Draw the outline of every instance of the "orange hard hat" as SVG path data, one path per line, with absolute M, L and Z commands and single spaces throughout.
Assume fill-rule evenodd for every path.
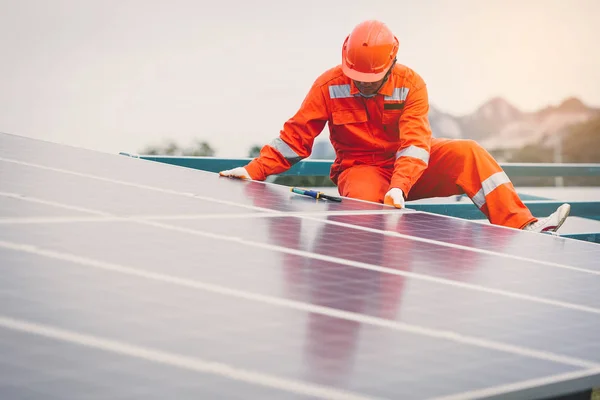
M 342 53 L 342 69 L 345 75 L 354 80 L 362 82 L 375 82 L 381 80 L 385 75 L 395 60 L 399 45 L 399 41 L 385 24 L 381 22 L 373 20 L 369 20 L 358 24 L 348 36 L 343 44 Z

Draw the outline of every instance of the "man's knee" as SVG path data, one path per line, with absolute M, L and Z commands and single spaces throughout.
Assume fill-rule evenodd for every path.
M 473 159 L 483 155 L 488 158 L 489 154 L 486 149 L 482 147 L 479 143 L 474 140 L 468 139 L 457 139 L 451 141 L 446 144 L 447 148 L 446 151 L 448 151 L 458 160 L 464 161 Z
M 370 168 L 353 167 L 343 172 L 340 176 L 338 185 L 340 193 L 343 196 L 373 202 L 378 202 L 382 203 L 384 195 L 390 182 L 374 171 L 372 167 Z
M 470 154 L 477 153 L 481 151 L 486 151 L 479 143 L 474 140 L 470 139 L 457 139 L 452 141 L 448 142 L 447 146 L 450 146 L 451 150 L 463 154 Z
M 375 202 L 383 202 L 383 196 L 381 193 L 381 189 L 374 182 L 370 182 L 360 177 L 349 177 L 349 179 L 343 181 L 343 184 L 339 186 L 341 195 L 346 197 L 368 201 Z

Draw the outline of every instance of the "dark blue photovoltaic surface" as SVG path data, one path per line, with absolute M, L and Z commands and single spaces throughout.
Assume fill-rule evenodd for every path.
M 73 398 L 326 398 L 325 389 L 367 398 L 428 398 L 454 395 L 465 399 L 484 389 L 487 396 L 519 398 L 554 395 L 600 383 L 600 270 L 600 246 L 424 213 L 396 210 L 380 205 L 346 199 L 341 203 L 330 203 L 292 194 L 284 186 L 220 178 L 215 174 L 0 134 L 0 355 L 0 398 L 64 399 Z M 208 373 L 106 348 L 101 339 L 168 355 L 261 374 L 277 382 L 274 389 L 258 378 L 234 373 Z M 100 339 L 82 344 L 72 337 L 52 337 L 51 328 Z M 13 319 L 33 327 L 28 333 L 7 323 Z M 583 379 L 556 377 L 571 372 L 582 372 Z M 310 397 L 294 381 L 316 390 Z
M 260 371 L 290 379 L 305 379 L 311 382 L 337 386 L 371 396 L 413 398 L 441 395 L 450 386 L 456 391 L 484 388 L 489 386 L 576 370 L 575 367 L 401 331 L 396 331 L 314 313 L 309 313 L 207 292 L 119 274 L 50 259 L 3 251 L 2 256 L 10 267 L 0 267 L 0 273 L 5 277 L 0 284 L 0 315 L 32 321 L 43 324 L 168 352 Z M 231 275 L 243 267 L 233 265 L 230 271 Z

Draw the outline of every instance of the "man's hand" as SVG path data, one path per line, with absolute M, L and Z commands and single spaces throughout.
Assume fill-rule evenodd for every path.
M 233 178 L 250 180 L 252 179 L 247 171 L 244 167 L 238 167 L 230 170 L 226 170 L 219 172 L 219 175 L 222 176 Z
M 386 194 L 384 198 L 384 203 L 388 205 L 392 205 L 397 208 L 404 208 L 405 204 L 404 196 L 402 190 L 398 188 L 391 188 Z

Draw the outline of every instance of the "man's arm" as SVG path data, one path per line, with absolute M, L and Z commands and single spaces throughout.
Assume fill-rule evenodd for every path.
M 401 189 L 406 196 L 414 184 L 421 176 L 428 165 L 432 133 L 428 118 L 429 106 L 427 87 L 423 84 L 407 98 L 407 103 L 399 121 L 400 139 L 400 146 L 396 154 L 396 159 L 392 178 L 390 188 L 396 187 Z
M 294 116 L 285 122 L 279 136 L 269 143 L 263 146 L 258 157 L 254 159 L 246 166 L 227 171 L 221 171 L 221 175 L 262 181 L 268 176 L 284 172 L 301 160 L 306 158 L 311 154 L 314 140 L 322 131 L 328 119 L 328 112 L 326 103 L 322 92 L 321 85 L 314 83 L 301 106 Z
M 405 198 L 414 184 L 421 176 L 428 165 L 432 134 L 428 118 L 429 106 L 428 94 L 426 85 L 421 81 L 407 99 L 404 110 L 399 122 L 400 134 L 400 146 L 396 154 L 394 169 L 387 197 L 393 197 L 393 199 L 386 199 L 386 203 L 400 207 L 404 206 L 404 199 L 398 198 L 398 191 L 391 193 L 393 189 L 400 189 Z

